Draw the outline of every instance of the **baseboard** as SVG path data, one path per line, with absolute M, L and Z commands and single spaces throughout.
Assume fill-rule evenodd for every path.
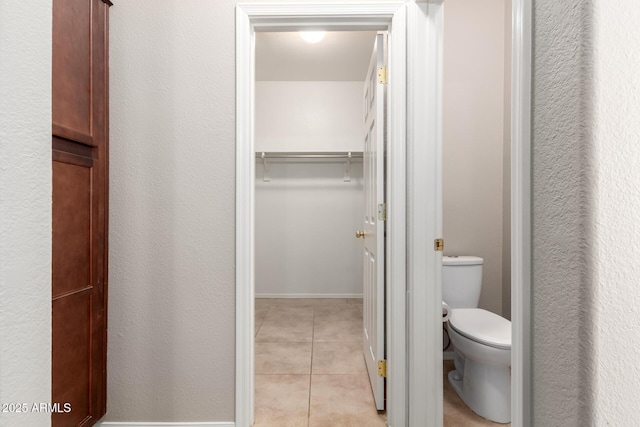
M 104 422 L 99 422 L 95 425 L 98 427 L 235 427 L 235 422 L 110 422 L 106 421 Z
M 292 298 L 305 298 L 309 299 L 322 298 L 361 298 L 364 296 L 361 294 L 339 294 L 335 293 L 329 294 L 322 293 L 320 294 L 316 293 L 312 294 L 306 293 L 302 294 L 282 293 L 256 293 L 255 296 L 257 298 L 277 298 L 281 299 Z

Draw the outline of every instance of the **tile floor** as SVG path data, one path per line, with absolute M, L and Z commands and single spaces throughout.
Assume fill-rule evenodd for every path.
M 255 427 L 385 427 L 387 416 L 376 411 L 362 353 L 362 299 L 256 299 L 255 331 Z M 446 375 L 453 368 L 453 361 L 445 361 L 443 366 L 444 380 L 444 427 L 469 427 L 502 426 L 479 417 L 466 407 L 449 384 Z
M 386 417 L 376 411 L 362 352 L 362 299 L 256 299 L 255 376 L 255 427 L 385 427 Z

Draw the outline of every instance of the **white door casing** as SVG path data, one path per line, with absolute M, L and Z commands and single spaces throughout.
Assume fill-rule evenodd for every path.
M 363 219 L 364 225 L 363 266 L 363 352 L 377 410 L 385 410 L 385 388 L 384 377 L 378 376 L 378 361 L 385 359 L 385 336 L 384 332 L 385 318 L 385 228 L 384 207 L 385 163 L 385 131 L 386 127 L 384 122 L 385 96 L 384 84 L 380 83 L 378 77 L 378 70 L 384 66 L 384 34 L 377 34 L 364 86 L 364 157 L 363 162 L 365 202 Z
M 364 30 L 389 31 L 389 69 L 394 71 L 388 77 L 387 91 L 388 95 L 387 202 L 387 249 L 386 270 L 388 287 L 386 295 L 387 363 L 387 424 L 392 427 L 408 427 L 406 319 L 406 172 L 407 90 L 406 52 L 407 44 L 407 3 L 403 0 L 391 0 L 383 3 L 375 1 L 354 3 L 317 0 L 313 3 L 283 2 L 240 3 L 236 8 L 236 278 L 236 352 L 235 427 L 249 427 L 253 424 L 254 412 L 253 378 L 254 368 L 253 330 L 254 314 L 254 191 L 255 155 L 254 144 L 255 48 L 255 33 L 262 31 L 292 31 L 312 26 L 329 30 Z M 427 419 L 424 425 L 437 426 Z

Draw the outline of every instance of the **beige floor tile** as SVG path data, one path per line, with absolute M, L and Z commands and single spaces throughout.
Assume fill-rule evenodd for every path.
M 363 303 L 363 299 L 361 298 L 349 298 L 345 301 L 347 301 L 347 304 L 362 305 Z
M 310 298 L 285 298 L 279 299 L 275 298 L 270 300 L 274 306 L 283 307 L 296 307 L 300 308 L 307 307 L 314 307 L 314 299 Z
M 277 322 L 285 324 L 308 321 L 312 321 L 314 314 L 314 309 L 311 307 L 301 307 L 279 306 L 274 306 L 269 311 L 265 318 L 265 320 L 272 322 Z
M 253 427 L 281 427 L 285 426 L 296 427 L 302 426 L 307 427 L 308 425 L 308 419 L 306 424 L 302 422 L 304 421 L 298 420 L 286 420 L 283 424 L 282 420 L 274 422 L 258 422 L 253 424 Z
M 255 338 L 255 342 L 311 342 L 312 340 L 314 327 L 311 320 L 289 322 L 279 321 L 273 321 L 266 319 L 262 324 Z
M 270 307 L 274 305 L 272 299 L 266 298 L 255 298 L 255 307 L 257 311 L 259 308 Z
M 363 311 L 362 306 L 347 304 L 348 305 L 319 306 L 314 309 L 314 318 L 320 320 L 357 320 L 362 321 L 363 317 Z
M 361 319 L 338 319 L 316 318 L 314 322 L 314 331 L 313 338 L 314 342 L 362 342 L 363 326 Z
M 312 343 L 281 343 L 255 342 L 255 374 L 310 374 L 311 366 Z
M 255 426 L 270 427 L 308 427 L 309 380 L 309 375 L 255 375 Z
M 384 414 L 378 414 L 375 408 L 367 375 L 311 375 L 311 391 L 309 417 L 309 427 L 384 427 L 386 423 Z
M 256 305 L 255 310 L 255 317 L 264 319 L 267 315 L 271 309 L 271 306 L 265 305 L 259 305 L 261 306 Z
M 317 342 L 313 344 L 312 374 L 366 374 L 366 367 L 361 342 L 347 342 L 343 343 L 327 342 Z
M 347 304 L 347 299 L 345 298 L 314 298 L 316 299 L 312 299 L 312 304 L 316 307 L 328 306 L 345 305 Z
M 260 320 L 257 318 L 255 319 L 254 332 L 254 338 L 257 337 L 258 334 L 263 323 L 264 323 L 264 319 Z
M 460 398 L 450 384 L 447 377 L 448 373 L 455 369 L 453 361 L 444 361 L 443 366 L 443 372 L 444 376 L 443 381 L 444 387 L 443 394 L 443 398 L 444 427 L 487 427 L 510 426 L 510 424 L 501 424 L 492 422 L 479 416 L 469 409 L 466 405 Z
M 302 307 L 311 307 L 333 305 L 339 304 L 342 305 L 346 305 L 348 299 L 344 298 L 285 298 L 279 299 L 273 298 L 275 299 L 270 299 L 272 305 L 277 306 Z
M 255 318 L 254 316 L 255 324 L 255 335 L 257 335 L 261 326 L 266 318 L 267 315 L 271 307 L 269 306 L 257 306 L 256 304 L 255 313 Z

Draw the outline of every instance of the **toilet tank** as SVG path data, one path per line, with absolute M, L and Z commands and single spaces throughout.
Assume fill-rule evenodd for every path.
M 443 301 L 448 304 L 451 308 L 477 308 L 479 301 L 482 284 L 482 272 L 483 258 L 472 256 L 443 256 L 442 267 L 442 281 Z

